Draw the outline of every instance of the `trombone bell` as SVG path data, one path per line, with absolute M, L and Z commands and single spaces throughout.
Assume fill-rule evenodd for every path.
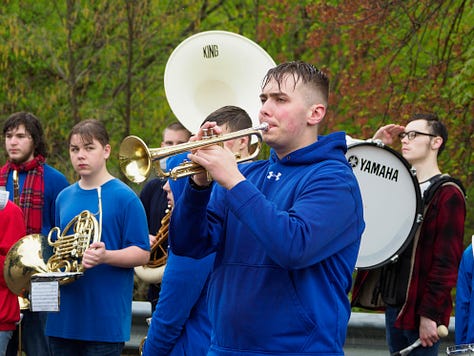
M 156 148 L 149 149 L 143 141 L 138 136 L 128 136 L 122 141 L 119 152 L 120 167 L 123 173 L 131 182 L 140 183 L 146 180 L 150 174 L 152 163 L 159 163 L 154 165 L 157 173 L 161 178 L 170 178 L 174 180 L 199 173 L 204 171 L 204 168 L 190 161 L 184 162 L 168 172 L 164 172 L 160 166 L 159 161 L 165 158 L 216 144 L 221 144 L 226 141 L 248 136 L 256 136 L 257 140 L 256 146 L 253 152 L 249 155 L 245 157 L 236 157 L 238 163 L 255 159 L 258 155 L 260 151 L 262 143 L 262 131 L 268 131 L 268 123 L 263 123 L 254 127 L 218 136 L 213 136 L 199 140 L 168 147 Z

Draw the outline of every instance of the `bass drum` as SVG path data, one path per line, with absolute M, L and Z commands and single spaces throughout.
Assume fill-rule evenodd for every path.
M 377 141 L 362 141 L 349 146 L 346 156 L 359 183 L 363 202 L 364 218 L 366 226 L 362 237 L 360 249 L 356 265 L 357 269 L 368 269 L 375 268 L 396 260 L 400 252 L 409 244 L 421 222 L 422 212 L 422 201 L 419 185 L 414 174 L 411 170 L 409 164 L 399 153 Z

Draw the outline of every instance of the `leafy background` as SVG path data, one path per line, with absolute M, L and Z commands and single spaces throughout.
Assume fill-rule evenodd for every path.
M 0 113 L 2 120 L 14 112 L 24 110 L 33 112 L 41 119 L 48 139 L 49 163 L 65 173 L 70 181 L 77 179 L 69 162 L 66 141 L 67 135 L 74 124 L 85 118 L 97 118 L 104 121 L 110 133 L 115 154 L 108 165 L 112 173 L 123 178 L 118 168 L 117 146 L 125 136 L 132 133 L 141 137 L 151 147 L 159 147 L 162 129 L 174 119 L 164 94 L 163 74 L 167 60 L 174 48 L 182 41 L 193 34 L 208 30 L 224 30 L 239 33 L 261 45 L 278 62 L 301 59 L 312 63 L 329 74 L 331 81 L 330 109 L 322 130 L 322 134 L 337 130 L 346 130 L 352 137 L 368 138 L 382 125 L 393 122 L 402 123 L 414 112 L 436 112 L 447 124 L 450 135 L 446 151 L 441 157 L 441 169 L 462 180 L 469 196 L 473 196 L 473 147 L 474 113 L 472 100 L 474 93 L 474 8 L 472 0 L 327 1 L 257 0 L 81 0 L 4 0 L 0 12 Z M 474 231 L 472 201 L 468 200 L 465 240 L 467 246 Z M 139 191 L 142 187 L 134 185 L 133 189 Z

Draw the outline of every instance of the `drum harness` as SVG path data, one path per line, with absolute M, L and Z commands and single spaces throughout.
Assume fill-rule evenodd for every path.
M 353 301 L 353 305 L 371 309 L 380 309 L 387 305 L 395 307 L 401 307 L 405 302 L 409 285 L 412 266 L 412 254 L 414 254 L 413 247 L 420 233 L 423 220 L 422 220 L 415 235 L 403 251 L 400 251 L 398 257 L 394 262 L 369 271 L 369 272 L 363 283 L 368 282 L 367 288 L 361 287 L 359 295 Z M 438 188 L 446 184 L 451 184 L 458 188 L 462 193 L 465 198 L 466 196 L 465 189 L 459 180 L 446 174 L 440 174 L 430 178 L 430 184 L 423 195 L 423 216 L 425 215 Z M 370 298 L 366 293 L 372 293 Z M 363 305 L 368 302 L 369 305 Z

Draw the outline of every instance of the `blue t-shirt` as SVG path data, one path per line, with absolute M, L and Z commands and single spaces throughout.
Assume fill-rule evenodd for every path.
M 133 268 L 121 268 L 105 264 L 101 264 L 85 271 L 83 275 L 75 281 L 60 287 L 60 312 L 49 312 L 45 333 L 49 336 L 90 341 L 115 342 L 124 342 L 129 340 L 131 324 L 133 289 Z M 101 239 L 105 244 L 107 250 L 117 250 L 132 246 L 137 246 L 144 250 L 149 250 L 149 242 L 146 217 L 143 206 L 134 192 L 126 185 L 118 179 L 113 179 L 101 186 L 102 216 L 102 230 Z M 97 189 L 85 190 L 76 183 L 61 191 L 56 202 L 56 225 L 62 229 L 78 214 L 84 210 L 88 210 L 100 220 L 98 213 L 99 209 Z

